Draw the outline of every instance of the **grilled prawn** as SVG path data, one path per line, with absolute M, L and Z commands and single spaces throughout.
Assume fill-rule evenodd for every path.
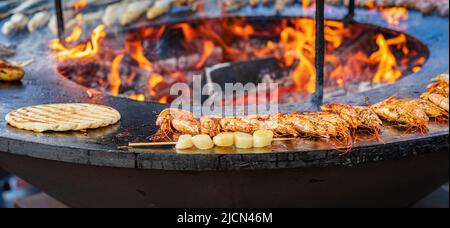
M 437 77 L 433 83 L 429 85 L 426 92 L 421 96 L 422 99 L 430 101 L 446 111 L 447 111 L 448 114 L 449 108 L 449 82 L 448 75 L 442 75 Z
M 390 122 L 395 123 L 402 127 L 413 128 L 417 128 L 426 131 L 429 120 L 428 116 L 418 103 L 417 100 L 405 99 L 399 99 L 395 96 L 372 106 L 371 105 L 371 109 L 381 118 L 385 120 Z
M 440 120 L 447 119 L 448 119 L 449 115 L 448 112 L 443 109 L 437 105 L 432 102 L 428 100 L 420 99 L 418 99 L 416 100 L 420 108 L 422 108 L 429 118 L 438 119 L 442 119 Z
M 382 123 L 381 119 L 379 118 L 377 114 L 367 107 L 346 105 L 347 104 L 331 104 L 322 106 L 322 111 L 334 113 L 338 115 L 349 124 L 350 127 L 355 130 L 368 130 L 374 133 L 377 133 L 381 131 Z
M 156 125 L 160 127 L 160 131 L 164 133 L 174 133 L 189 134 L 196 135 L 200 134 L 200 125 L 199 121 L 195 118 L 193 113 L 184 110 L 176 109 L 164 109 L 157 118 Z
M 222 132 L 222 128 L 220 124 L 222 118 L 219 116 L 205 116 L 200 119 L 200 124 L 201 128 L 200 130 L 202 134 L 211 135 L 209 136 L 213 137 L 217 135 Z
M 299 133 L 305 137 L 315 137 L 329 139 L 335 139 L 340 141 L 338 147 L 350 148 L 353 142 L 350 130 L 349 129 L 349 124 L 342 119 L 338 115 L 331 113 L 320 112 L 318 113 L 308 113 L 304 114 L 298 113 L 293 113 L 285 115 L 285 120 L 293 125 Z

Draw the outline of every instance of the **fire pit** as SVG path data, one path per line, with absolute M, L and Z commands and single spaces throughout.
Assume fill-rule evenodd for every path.
M 84 102 L 109 105 L 119 110 L 123 117 L 120 124 L 106 128 L 87 132 L 37 134 L 14 129 L 0 119 L 0 167 L 16 174 L 68 205 L 76 207 L 269 207 L 333 207 L 340 206 L 355 207 L 368 206 L 391 207 L 408 207 L 448 180 L 448 124 L 432 123 L 428 133 L 405 133 L 388 126 L 383 130 L 382 143 L 368 140 L 357 143 L 350 153 L 342 155 L 332 147 L 319 141 L 301 140 L 290 143 L 277 143 L 269 150 L 225 151 L 217 150 L 209 154 L 178 154 L 171 148 L 117 150 L 117 147 L 132 141 L 144 141 L 158 129 L 155 125 L 156 115 L 173 99 L 164 92 L 173 83 L 190 80 L 186 75 L 207 72 L 217 64 L 230 63 L 231 67 L 240 64 L 251 67 L 263 58 L 276 63 L 269 74 L 271 80 L 285 80 L 291 83 L 280 97 L 280 112 L 311 110 L 316 106 L 307 100 L 312 93 L 304 76 L 311 58 L 299 63 L 300 54 L 293 55 L 294 64 L 287 64 L 289 50 L 269 49 L 278 46 L 283 39 L 282 32 L 265 34 L 244 42 L 245 36 L 223 38 L 237 41 L 224 43 L 234 48 L 250 45 L 252 51 L 268 51 L 263 55 L 226 55 L 224 47 L 216 40 L 201 40 L 187 47 L 182 24 L 198 28 L 205 24 L 237 23 L 245 29 L 249 25 L 256 31 L 278 30 L 285 22 L 293 27 L 298 22 L 306 28 L 311 19 L 297 15 L 303 9 L 297 5 L 283 15 L 269 18 L 262 16 L 273 16 L 273 7 L 260 11 L 244 9 L 228 15 L 226 19 L 213 17 L 201 21 L 193 15 L 173 17 L 169 15 L 145 27 L 159 34 L 162 25 L 167 27 L 159 40 L 143 39 L 140 45 L 130 47 L 125 38 L 112 46 L 116 35 L 133 38 L 142 31 L 143 25 L 122 29 L 116 33 L 105 31 L 102 47 L 127 47 L 131 49 L 100 49 L 99 54 L 88 61 L 60 56 L 56 62 L 51 56 L 60 52 L 47 50 L 48 34 L 44 32 L 31 35 L 21 35 L 17 50 L 23 58 L 35 57 L 35 62 L 27 71 L 27 76 L 21 84 L 0 84 L 0 117 L 17 108 L 41 103 Z M 449 70 L 448 61 L 448 18 L 433 16 L 423 17 L 419 12 L 409 11 L 408 28 L 386 29 L 387 24 L 376 11 L 357 10 L 354 22 L 347 27 L 337 19 L 346 16 L 345 7 L 336 7 L 336 20 L 328 20 L 328 32 L 338 32 L 344 29 L 352 30 L 335 46 L 327 47 L 325 74 L 325 102 L 342 102 L 355 105 L 378 102 L 394 94 L 406 97 L 418 97 L 433 77 Z M 376 53 L 387 43 L 394 45 L 382 56 L 391 56 L 398 64 L 382 68 L 383 63 Z M 231 69 L 227 67 L 209 75 L 215 77 Z M 365 57 L 355 58 L 355 65 L 346 65 L 360 52 Z M 260 69 L 257 79 L 271 69 Z M 390 75 L 394 78 L 381 78 L 376 75 Z M 143 53 L 147 63 L 137 56 Z M 158 43 L 158 49 L 148 48 L 153 46 Z M 198 48 L 199 52 L 193 52 L 191 48 Z M 171 39 L 162 39 L 168 34 Z

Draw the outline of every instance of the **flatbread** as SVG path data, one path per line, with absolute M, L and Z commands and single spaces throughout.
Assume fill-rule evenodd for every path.
M 72 103 L 74 104 L 54 104 L 34 106 L 22 108 L 8 114 L 5 118 L 8 124 L 16 128 L 38 132 L 55 131 L 77 131 L 89 129 L 94 129 L 108 126 L 116 123 L 122 118 L 119 112 L 113 108 L 101 105 Z

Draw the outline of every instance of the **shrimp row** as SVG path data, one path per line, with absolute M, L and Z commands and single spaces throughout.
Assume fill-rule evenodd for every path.
M 223 132 L 240 132 L 252 134 L 259 130 L 271 130 L 276 137 L 300 137 L 330 139 L 338 142 L 337 148 L 352 148 L 356 132 L 367 132 L 378 137 L 382 134 L 383 121 L 392 123 L 396 126 L 409 129 L 417 129 L 425 132 L 431 119 L 448 120 L 448 92 L 449 84 L 448 75 L 440 75 L 430 85 L 425 93 L 419 99 L 403 99 L 393 96 L 379 103 L 369 106 L 354 106 L 343 104 L 328 104 L 321 107 L 321 112 L 302 113 L 298 112 L 285 114 L 281 113 L 270 115 L 261 115 L 237 117 L 205 116 L 197 119 L 192 112 L 176 109 L 165 109 L 159 116 L 156 123 L 160 128 L 159 135 L 189 134 L 194 135 L 205 134 L 213 137 Z

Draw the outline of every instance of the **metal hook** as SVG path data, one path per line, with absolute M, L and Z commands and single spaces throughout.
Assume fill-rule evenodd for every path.
M 316 81 L 316 90 L 312 100 L 312 102 L 317 106 L 318 110 L 323 103 L 324 93 L 324 73 L 325 51 L 325 36 L 324 32 L 325 22 L 325 13 L 324 0 L 317 0 L 316 3 L 316 48 L 315 52 L 316 52 L 315 56 L 316 76 L 317 74 Z
M 58 37 L 61 43 L 64 43 L 65 39 L 65 29 L 64 18 L 64 14 L 62 4 L 62 0 L 55 0 L 55 7 L 57 22 L 58 33 Z

